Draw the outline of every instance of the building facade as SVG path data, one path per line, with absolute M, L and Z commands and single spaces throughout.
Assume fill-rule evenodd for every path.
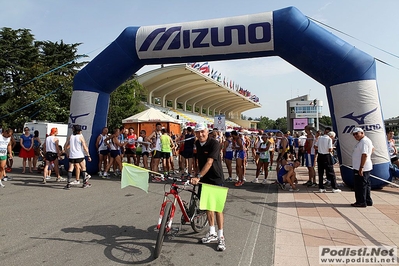
M 296 98 L 291 99 L 286 102 L 287 110 L 287 129 L 292 132 L 295 131 L 302 131 L 306 125 L 310 125 L 317 129 L 319 128 L 318 120 L 322 117 L 322 113 L 323 101 L 315 99 L 311 99 L 309 95 L 304 95 Z

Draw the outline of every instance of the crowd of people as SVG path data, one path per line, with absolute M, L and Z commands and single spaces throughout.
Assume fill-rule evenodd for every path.
M 289 131 L 284 134 L 280 131 L 272 132 L 264 132 L 260 130 L 253 135 L 242 129 L 224 133 L 216 128 L 210 131 L 209 137 L 215 139 L 220 144 L 220 155 L 227 169 L 228 176 L 225 181 L 232 182 L 238 187 L 243 185 L 247 181 L 246 176 L 248 162 L 256 163 L 255 179 L 251 182 L 266 184 L 269 172 L 274 164 L 277 174 L 282 176 L 287 175 L 280 184 L 289 184 L 289 191 L 298 191 L 294 169 L 300 165 L 308 167 L 309 180 L 305 185 L 314 187 L 318 186 L 321 190 L 325 188 L 316 183 L 316 174 L 315 170 L 317 143 L 318 138 L 323 135 L 319 131 L 314 136 L 309 126 L 303 133 L 296 132 L 293 137 Z M 108 134 L 108 128 L 103 128 L 102 132 L 97 138 L 96 145 L 99 155 L 99 175 L 105 178 L 111 179 L 110 169 L 113 168 L 113 176 L 119 176 L 122 169 L 122 162 L 126 156 L 127 162 L 143 167 L 161 175 L 151 174 L 152 182 L 163 182 L 164 178 L 173 175 L 178 175 L 183 179 L 190 179 L 198 173 L 197 156 L 197 147 L 195 143 L 198 138 L 195 134 L 194 128 L 189 126 L 183 129 L 180 134 L 170 133 L 163 127 L 161 123 L 157 123 L 154 131 L 147 135 L 147 131 L 141 130 L 137 136 L 132 128 L 116 128 L 112 134 Z M 327 185 L 332 184 L 334 193 L 339 191 L 334 182 L 330 183 L 333 157 L 329 156 L 330 164 L 319 168 L 319 176 L 325 169 L 327 173 Z M 318 158 L 325 157 L 334 153 L 334 147 L 326 149 L 324 142 L 320 146 L 322 155 Z M 235 161 L 235 168 L 233 174 L 233 161 Z M 335 136 L 332 131 L 332 143 Z M 332 130 L 327 128 L 325 134 Z
M 249 133 L 242 129 L 224 133 L 216 128 L 209 130 L 207 125 L 198 123 L 193 127 L 184 128 L 180 134 L 169 132 L 157 122 L 155 130 L 149 134 L 142 129 L 137 136 L 133 128 L 117 128 L 110 134 L 105 126 L 95 141 L 99 157 L 98 173 L 102 178 L 111 179 L 112 175 L 117 177 L 121 175 L 123 160 L 152 171 L 151 182 L 162 182 L 166 177 L 174 175 L 187 180 L 193 184 L 205 183 L 221 186 L 226 182 L 234 182 L 235 188 L 245 185 L 248 163 L 255 163 L 255 178 L 250 182 L 258 184 L 267 184 L 269 171 L 276 171 L 277 180 L 271 180 L 283 190 L 294 192 L 299 191 L 298 181 L 295 170 L 302 165 L 308 169 L 308 181 L 302 185 L 317 187 L 320 194 L 326 192 L 326 187 L 331 187 L 333 193 L 340 193 L 334 172 L 336 135 L 328 126 L 323 132 L 318 131 L 314 134 L 311 127 L 306 126 L 303 132 L 289 132 L 259 130 L 255 133 Z M 37 131 L 31 134 L 29 128 L 25 128 L 20 140 L 21 148 L 19 155 L 22 159 L 22 172 L 38 170 L 39 157 L 43 159 L 43 183 L 50 179 L 51 171 L 55 172 L 57 182 L 67 181 L 65 189 L 69 189 L 75 185 L 80 185 L 80 178 L 83 178 L 82 188 L 92 187 L 88 181 L 91 176 L 86 173 L 86 161 L 91 161 L 88 147 L 82 134 L 81 125 L 73 125 L 73 133 L 62 148 L 59 144 L 57 128 L 53 128 L 42 144 Z M 361 128 L 355 128 L 352 133 L 357 142 L 352 155 L 352 164 L 354 175 L 355 202 L 352 207 L 365 207 L 374 205 L 370 193 L 370 173 L 372 169 L 371 155 L 374 150 L 373 144 Z M 13 159 L 12 150 L 16 143 L 11 128 L 1 131 L 0 144 L 0 172 L 2 176 L 0 184 L 4 188 L 2 181 L 12 180 L 6 173 L 12 171 Z M 210 230 L 202 240 L 203 243 L 218 242 L 217 250 L 224 251 L 226 247 L 223 231 L 223 213 L 207 211 Z M 393 131 L 387 131 L 388 151 L 393 165 L 399 166 L 398 152 L 393 139 Z M 61 177 L 59 167 L 61 159 L 67 172 L 67 179 Z M 226 165 L 228 176 L 224 177 L 222 163 Z M 316 164 L 317 168 L 318 180 L 316 180 Z M 75 170 L 75 180 L 71 179 Z M 233 170 L 233 160 L 236 166 Z

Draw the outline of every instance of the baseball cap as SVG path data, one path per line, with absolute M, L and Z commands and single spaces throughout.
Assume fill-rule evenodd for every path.
M 364 133 L 363 129 L 358 127 L 356 127 L 353 131 L 352 133 L 356 133 L 359 132 Z
M 207 129 L 207 125 L 203 123 L 197 123 L 195 127 L 194 131 L 201 131 Z

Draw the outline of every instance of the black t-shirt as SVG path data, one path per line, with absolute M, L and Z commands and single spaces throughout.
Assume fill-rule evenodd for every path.
M 204 167 L 206 163 L 208 158 L 213 158 L 213 163 L 211 167 L 207 173 L 201 178 L 201 182 L 217 185 L 223 184 L 224 180 L 224 176 L 223 172 L 221 154 L 220 155 L 221 148 L 220 143 L 216 140 L 212 138 L 208 138 L 208 139 L 202 147 L 198 139 L 195 143 L 197 151 L 197 155 L 199 168 L 200 171 Z
M 195 135 L 191 134 L 187 134 L 186 133 L 185 138 L 187 141 L 184 142 L 184 151 L 187 152 L 193 152 L 194 145 L 195 139 Z

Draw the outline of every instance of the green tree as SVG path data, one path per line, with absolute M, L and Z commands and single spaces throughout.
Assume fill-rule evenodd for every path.
M 73 77 L 77 72 L 86 62 L 76 62 L 81 56 L 77 54 L 77 47 L 81 44 L 65 44 L 63 41 L 54 43 L 49 41 L 35 41 L 34 37 L 28 29 L 21 29 L 15 30 L 8 28 L 2 28 L 0 31 L 0 81 L 1 87 L 0 102 L 0 112 L 2 115 L 0 119 L 4 121 L 4 125 L 14 128 L 21 128 L 25 122 L 33 119 L 40 120 L 46 120 L 54 122 L 62 122 L 66 123 L 68 119 Z
M 281 117 L 283 118 L 277 118 L 275 122 L 274 128 L 277 129 L 278 129 L 283 132 L 286 132 L 287 130 L 287 118 L 285 117 Z
M 140 101 L 145 93 L 143 86 L 135 79 L 130 79 L 117 88 L 110 96 L 110 100 L 108 118 L 107 124 L 111 131 L 112 130 L 122 125 L 122 120 L 130 116 L 138 113 L 144 110 L 144 106 L 142 106 Z
M 331 117 L 327 116 L 321 116 L 323 117 L 319 118 L 319 122 L 324 125 L 326 126 L 330 126 L 332 125 L 332 121 Z
M 258 126 L 259 129 L 274 129 L 275 127 L 275 121 L 267 117 L 263 117 L 263 116 L 259 118 L 254 119 L 259 121 Z

